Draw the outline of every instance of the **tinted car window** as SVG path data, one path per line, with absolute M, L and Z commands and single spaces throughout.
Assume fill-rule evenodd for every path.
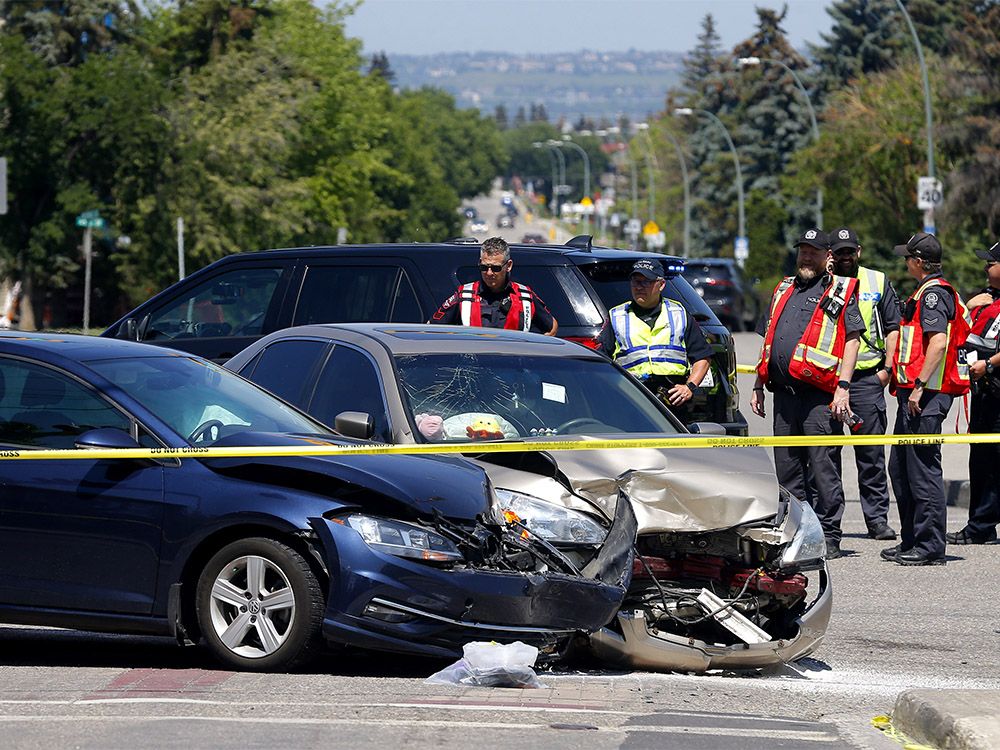
M 310 376 L 329 346 L 325 342 L 310 340 L 291 340 L 277 342 L 267 347 L 255 360 L 256 364 L 253 369 L 246 368 L 242 374 L 285 401 L 300 406 L 304 405 L 304 389 L 311 381 Z
M 252 268 L 236 270 L 216 276 L 194 287 L 180 299 L 173 300 L 164 307 L 152 312 L 144 337 L 145 340 L 247 336 L 258 336 L 262 334 L 265 319 L 269 309 L 275 302 L 274 297 L 281 275 L 280 268 Z
M 588 279 L 604 304 L 609 309 L 631 299 L 629 277 L 634 261 L 608 261 L 581 266 L 580 269 Z M 679 302 L 699 321 L 714 321 L 714 316 L 710 309 L 683 277 L 671 277 L 666 279 L 665 295 Z
M 306 410 L 329 426 L 334 426 L 336 416 L 345 411 L 367 412 L 372 418 L 375 429 L 373 440 L 389 441 L 389 427 L 379 379 L 373 363 L 359 351 L 339 344 L 333 350 L 320 376 L 311 402 Z
M 561 326 L 575 326 L 600 325 L 603 321 L 601 314 L 588 293 L 574 268 L 562 266 L 528 266 L 517 264 L 512 273 L 512 279 L 516 282 L 524 283 L 539 296 Z M 457 274 L 462 284 L 482 279 L 478 266 L 465 266 L 458 269 Z
M 408 315 L 417 310 L 406 322 L 416 322 L 423 319 L 412 286 L 401 268 L 389 265 L 370 266 L 312 266 L 307 269 L 294 318 L 294 325 L 340 322 L 370 322 L 403 321 L 393 313 L 398 308 L 401 315 Z
M 66 375 L 38 365 L 14 360 L 0 360 L 0 442 L 11 445 L 58 449 L 73 448 L 76 437 L 89 430 L 101 427 L 109 427 L 130 431 L 131 420 L 97 394 Z
M 734 276 L 733 272 L 730 266 L 721 264 L 712 264 L 692 262 L 687 262 L 683 274 L 688 280 L 710 278 L 725 280 L 733 280 Z

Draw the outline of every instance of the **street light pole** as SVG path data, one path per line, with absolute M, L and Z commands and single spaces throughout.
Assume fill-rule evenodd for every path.
M 655 172 L 659 172 L 659 166 L 654 152 L 651 138 L 648 133 L 649 127 L 648 123 L 643 122 L 636 124 L 635 128 L 645 136 L 646 158 L 648 173 L 648 185 L 647 189 L 649 204 L 649 220 L 655 222 Z
M 565 184 L 566 180 L 566 168 L 565 157 L 559 147 L 560 142 L 553 139 L 551 139 L 545 142 L 545 145 L 549 147 L 556 156 L 559 162 L 560 174 L 559 194 L 562 195 L 562 188 Z M 558 210 L 557 210 L 556 217 L 557 219 L 559 215 Z M 559 205 L 557 202 L 557 209 Z
M 796 72 L 784 62 L 775 59 L 752 56 L 738 59 L 738 63 L 741 67 L 752 66 L 758 66 L 764 64 L 773 64 L 780 67 L 790 74 L 806 103 L 814 141 L 818 143 L 820 136 L 815 112 L 807 90 Z M 816 198 L 816 227 L 823 227 L 823 198 L 822 187 L 818 187 Z
M 921 43 L 911 18 L 901 0 L 896 0 L 897 5 L 907 23 L 915 45 L 922 76 L 924 95 L 925 115 L 926 125 L 928 176 L 932 178 L 936 176 L 935 171 L 933 137 L 932 107 L 928 73 Z M 936 233 L 934 213 L 934 208 L 932 204 L 924 213 L 924 232 Z
M 690 257 L 690 218 L 691 206 L 689 184 L 689 179 L 686 167 L 686 163 L 683 152 L 679 142 L 672 134 L 667 131 L 663 131 L 664 135 L 669 139 L 674 146 L 681 171 L 683 185 L 684 205 L 683 255 L 686 258 Z
M 538 149 L 545 147 L 552 166 L 552 180 L 551 184 L 552 192 L 552 198 L 550 206 L 551 214 L 555 217 L 558 204 L 558 199 L 556 189 L 558 184 L 557 179 L 558 176 L 557 169 L 558 162 L 554 154 L 552 153 L 553 149 L 548 148 L 545 143 L 539 142 L 533 142 L 533 148 Z
M 744 197 L 742 176 L 738 154 L 735 146 L 724 123 L 714 114 L 707 110 L 687 108 L 678 108 L 673 110 L 674 116 L 692 116 L 697 113 L 707 116 L 720 128 L 726 140 L 732 155 L 736 174 L 736 183 L 738 198 L 738 229 L 739 239 L 743 240 L 746 236 L 745 231 L 745 218 Z
M 584 172 L 584 195 L 593 206 L 590 196 L 590 162 L 588 154 L 582 147 L 571 140 L 569 135 L 564 135 L 563 140 L 555 142 L 561 146 L 565 145 L 574 148 L 581 156 L 583 160 Z M 589 213 L 584 213 L 584 234 L 589 233 L 590 224 Z

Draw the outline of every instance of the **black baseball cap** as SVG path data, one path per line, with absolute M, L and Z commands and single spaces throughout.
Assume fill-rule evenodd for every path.
M 997 242 L 990 248 L 986 250 L 976 250 L 975 253 L 981 259 L 996 262 L 1000 262 L 1000 242 Z
M 654 280 L 665 276 L 662 264 L 658 261 L 651 259 L 644 258 L 639 260 L 634 264 L 630 275 L 637 273 L 648 279 Z
M 935 235 L 923 232 L 918 232 L 911 237 L 905 245 L 897 245 L 894 249 L 895 254 L 901 256 L 909 256 L 933 263 L 940 263 L 942 258 L 942 247 Z
M 794 244 L 795 248 L 801 245 L 809 245 L 824 250 L 829 249 L 829 236 L 819 228 L 810 228 L 799 237 Z
M 849 247 L 855 249 L 860 248 L 860 244 L 854 231 L 847 227 L 840 227 L 829 232 L 830 247 L 831 251 L 835 251 L 841 248 Z

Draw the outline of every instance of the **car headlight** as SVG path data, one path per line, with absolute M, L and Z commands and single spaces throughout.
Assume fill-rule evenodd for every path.
M 374 549 L 397 556 L 432 561 L 446 561 L 461 560 L 462 556 L 457 547 L 449 540 L 420 526 L 393 520 L 357 514 L 352 514 L 345 519 L 346 523 L 357 531 L 368 545 Z
M 523 493 L 505 489 L 495 489 L 496 507 L 502 512 L 506 511 L 515 514 L 523 525 L 539 538 L 551 542 L 561 542 L 583 544 L 601 544 L 608 533 L 601 525 L 584 513 L 563 507 Z
M 788 521 L 798 515 L 798 526 L 792 539 L 785 549 L 780 562 L 781 567 L 796 567 L 806 563 L 824 559 L 826 552 L 826 546 L 824 533 L 820 522 L 813 509 L 806 503 L 794 497 L 789 495 L 787 515 Z

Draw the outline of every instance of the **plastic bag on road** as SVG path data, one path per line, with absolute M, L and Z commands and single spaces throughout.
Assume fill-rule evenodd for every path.
M 546 688 L 539 680 L 533 669 L 538 653 L 537 648 L 518 641 L 510 644 L 500 644 L 493 642 L 471 642 L 463 646 L 463 658 L 426 679 L 425 683 L 433 684 L 490 687 L 535 688 Z

